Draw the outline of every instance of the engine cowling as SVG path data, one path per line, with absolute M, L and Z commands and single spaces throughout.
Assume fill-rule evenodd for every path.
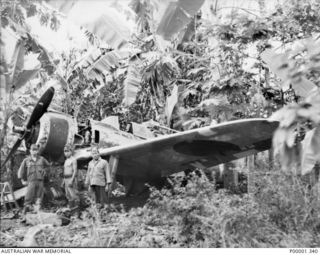
M 39 131 L 36 143 L 40 145 L 40 154 L 49 160 L 57 162 L 62 162 L 64 159 L 63 149 L 66 144 L 74 144 L 74 140 L 75 136 L 78 132 L 78 128 L 76 119 L 69 115 L 53 112 L 49 112 L 44 114 L 40 120 L 40 124 Z

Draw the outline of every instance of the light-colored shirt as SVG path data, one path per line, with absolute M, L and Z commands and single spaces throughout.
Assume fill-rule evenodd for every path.
M 18 178 L 25 180 L 29 181 L 28 182 L 40 180 L 43 180 L 46 173 L 46 168 L 50 166 L 50 164 L 44 157 L 40 156 L 39 156 L 34 160 L 33 160 L 30 155 L 29 157 L 25 158 L 21 164 L 21 165 L 18 171 Z
M 72 177 L 74 173 L 77 169 L 73 169 L 75 164 L 75 168 L 77 168 L 77 164 L 76 159 L 72 156 L 70 157 L 65 160 L 64 167 L 64 178 L 70 178 Z
M 98 160 L 94 160 L 94 159 L 89 162 L 87 174 L 85 184 L 92 186 L 90 185 L 106 186 L 106 184 L 110 184 L 112 182 L 111 177 L 110 170 L 108 162 L 100 157 Z

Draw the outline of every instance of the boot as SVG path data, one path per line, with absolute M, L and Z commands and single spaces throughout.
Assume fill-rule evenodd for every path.
M 22 211 L 22 214 L 24 215 L 28 214 L 26 213 L 31 211 L 31 209 L 29 205 L 25 205 Z
M 26 216 L 27 212 L 31 211 L 30 210 L 30 209 L 29 205 L 25 205 L 22 211 L 20 221 L 21 223 L 25 223 L 26 221 Z
M 41 199 L 37 199 L 35 205 L 34 206 L 34 210 L 35 212 L 39 212 L 41 208 Z
M 75 210 L 75 212 L 77 219 L 81 219 L 81 211 L 79 205 Z
M 76 209 L 76 214 L 78 219 L 81 219 L 81 212 L 80 201 L 78 200 L 75 201 Z

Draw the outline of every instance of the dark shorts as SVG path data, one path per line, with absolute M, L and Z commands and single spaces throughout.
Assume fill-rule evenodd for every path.
M 25 197 L 25 200 L 24 205 L 27 206 L 31 205 L 34 203 L 39 199 L 41 203 L 44 193 L 44 184 L 42 180 L 38 180 L 40 181 L 32 181 L 28 183 L 27 190 Z
M 105 191 L 105 187 L 104 186 L 92 185 L 91 185 L 93 200 L 94 198 L 95 203 L 103 205 L 107 202 L 107 196 Z

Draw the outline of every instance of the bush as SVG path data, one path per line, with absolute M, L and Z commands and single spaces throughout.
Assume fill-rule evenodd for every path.
M 320 211 L 319 198 L 314 189 L 309 189 L 299 177 L 287 176 L 281 174 L 273 175 L 268 174 L 260 177 L 256 184 L 258 188 L 254 194 L 245 194 L 239 195 L 231 194 L 226 191 L 216 191 L 214 185 L 205 178 L 194 175 L 184 188 L 179 183 L 175 183 L 172 189 L 157 190 L 153 189 L 148 203 L 142 208 L 131 210 L 119 224 L 116 237 L 111 245 L 115 247 L 210 247 L 214 248 L 225 247 L 319 247 L 319 219 Z
M 205 175 L 200 176 L 193 174 L 186 185 L 182 185 L 181 180 L 175 178 L 170 188 L 159 190 L 152 188 L 150 198 L 144 206 L 132 209 L 127 212 L 120 208 L 111 205 L 109 208 L 98 210 L 92 206 L 86 209 L 82 214 L 83 220 L 72 218 L 70 225 L 46 230 L 39 238 L 39 246 L 58 246 L 121 247 L 204 247 L 217 248 L 242 247 L 247 248 L 274 247 L 320 247 L 320 218 L 319 187 L 309 185 L 303 178 L 282 173 L 279 169 L 267 170 L 268 166 L 262 165 L 254 171 L 255 181 L 255 188 L 253 194 L 233 194 L 226 190 L 216 190 L 212 182 L 208 181 Z M 8 242 L 7 237 L 0 242 Z

